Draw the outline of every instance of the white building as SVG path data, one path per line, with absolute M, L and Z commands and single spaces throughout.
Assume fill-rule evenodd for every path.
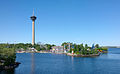
M 64 51 L 63 46 L 53 46 L 52 48 L 52 52 L 55 53 L 64 53 Z

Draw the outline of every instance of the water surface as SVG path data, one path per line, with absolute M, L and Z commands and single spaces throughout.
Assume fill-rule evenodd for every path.
M 48 54 L 44 53 L 18 53 L 16 54 L 17 56 L 16 60 L 21 63 L 18 68 L 17 67 L 14 71 L 13 70 L 11 74 L 120 74 L 120 48 L 109 48 L 109 53 L 107 54 L 103 54 L 97 57 L 73 57 L 62 54 L 52 54 L 46 53 Z M 6 73 L 4 72 L 2 72 L 2 74 Z

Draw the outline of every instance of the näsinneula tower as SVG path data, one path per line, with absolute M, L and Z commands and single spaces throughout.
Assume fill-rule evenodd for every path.
M 33 11 L 33 15 L 30 17 L 32 21 L 32 45 L 36 44 L 35 43 L 35 24 L 36 16 L 34 16 L 34 9 Z

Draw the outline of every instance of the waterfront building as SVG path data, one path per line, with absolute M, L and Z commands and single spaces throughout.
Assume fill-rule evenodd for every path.
M 34 48 L 29 48 L 29 51 L 33 52 L 37 52 L 38 51 Z
M 26 51 L 22 48 L 18 48 L 20 49 L 16 49 L 16 53 L 24 53 Z
M 64 53 L 64 51 L 63 46 L 53 46 L 52 48 L 52 52 L 55 53 Z

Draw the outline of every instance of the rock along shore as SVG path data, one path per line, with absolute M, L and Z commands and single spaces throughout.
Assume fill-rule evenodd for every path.
M 11 65 L 7 66 L 0 65 L 0 70 L 2 70 L 13 69 L 19 66 L 19 64 L 22 64 L 18 62 L 13 63 L 15 64 L 9 64 Z
M 67 53 L 68 56 L 81 57 L 95 57 L 100 55 L 100 53 L 96 54 L 83 55 L 84 54 L 75 54 Z

